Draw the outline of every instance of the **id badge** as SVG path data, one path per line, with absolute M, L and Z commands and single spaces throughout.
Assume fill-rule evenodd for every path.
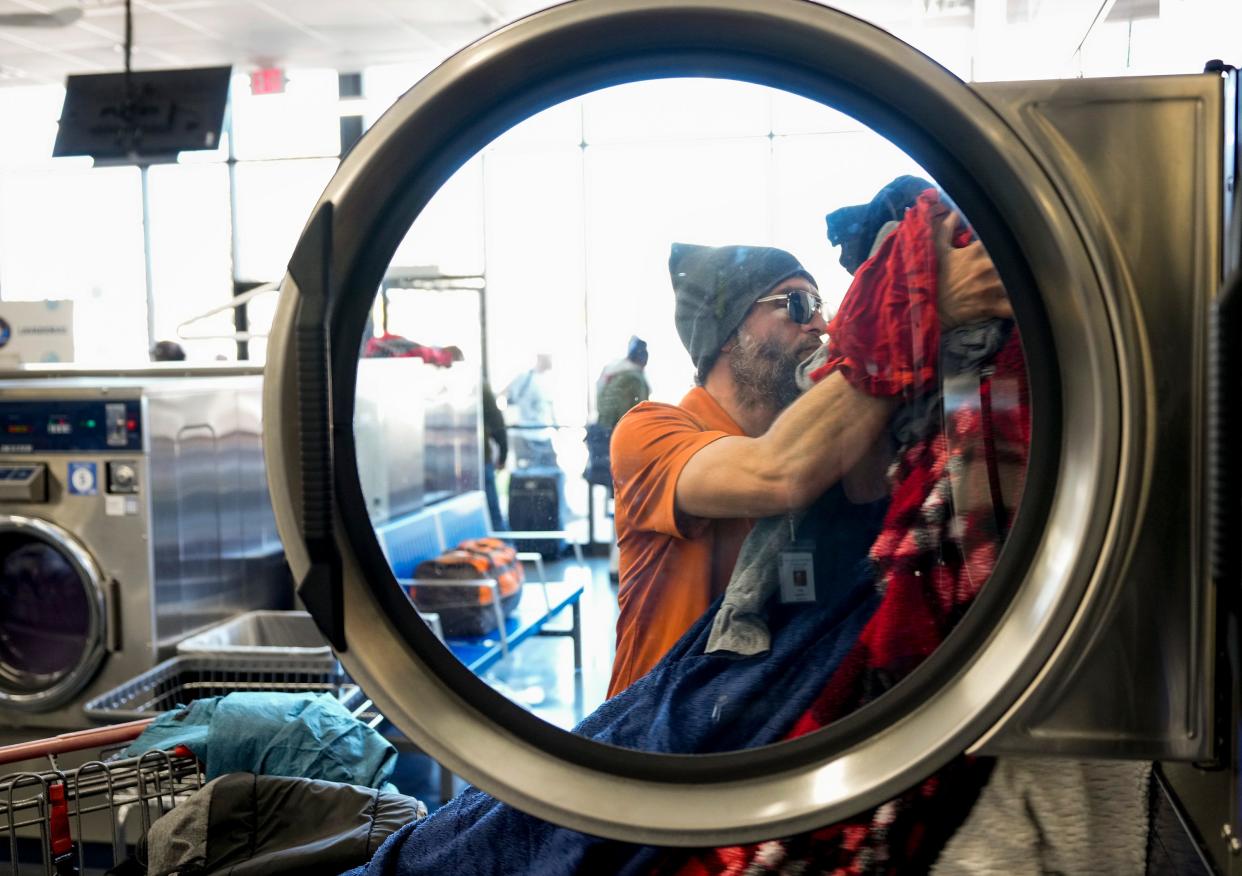
M 803 603 L 812 603 L 816 601 L 816 595 L 814 571 L 814 550 L 808 546 L 795 545 L 781 550 L 779 557 L 780 597 L 782 604 Z

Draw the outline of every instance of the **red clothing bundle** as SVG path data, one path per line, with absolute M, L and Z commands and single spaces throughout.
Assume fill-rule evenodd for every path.
M 924 192 L 896 230 L 887 237 L 873 256 L 859 268 L 839 311 L 828 326 L 829 342 L 828 361 L 810 375 L 816 381 L 838 370 L 856 387 L 873 396 L 917 395 L 935 388 L 940 331 L 937 309 L 938 262 L 934 242 L 935 224 L 948 215 L 950 209 L 941 203 L 935 188 Z M 952 243 L 960 248 L 970 241 L 970 230 L 959 229 Z
M 362 354 L 362 358 L 405 358 L 410 357 L 419 358 L 426 363 L 440 367 L 450 367 L 454 360 L 448 349 L 422 345 L 396 334 L 385 333 L 379 336 L 373 336 L 367 340 Z
M 1026 371 L 1018 332 L 1012 329 L 1000 352 L 981 370 L 964 376 L 972 391 L 944 410 L 927 434 L 902 447 L 890 471 L 891 501 L 882 530 L 870 552 L 882 601 L 845 660 L 788 735 L 791 739 L 819 729 L 871 702 L 898 683 L 944 641 L 989 576 L 1023 485 L 1030 433 Z M 873 395 L 914 397 L 940 388 L 937 372 L 940 337 L 937 309 L 937 261 L 933 240 L 933 221 L 947 212 L 934 191 L 925 192 L 871 260 L 861 267 L 831 328 L 830 361 L 814 378 L 839 370 L 857 387 Z M 834 873 L 843 874 L 924 872 L 969 811 L 987 775 L 990 764 L 962 757 L 897 798 L 845 821 L 792 838 L 701 851 L 688 860 L 668 858 L 657 871 L 685 876 Z M 953 241 L 960 246 L 969 240 L 968 231 Z

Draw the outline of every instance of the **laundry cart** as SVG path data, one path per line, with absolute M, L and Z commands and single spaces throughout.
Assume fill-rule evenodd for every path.
M 85 872 L 86 862 L 82 838 L 87 824 L 104 825 L 110 838 L 113 867 L 125 861 L 130 844 L 125 829 L 136 818 L 144 836 L 152 822 L 205 784 L 203 768 L 188 750 L 152 751 L 129 757 L 115 757 L 141 733 L 150 720 L 141 720 L 115 726 L 79 731 L 30 742 L 0 748 L 0 767 L 38 759 L 46 760 L 44 767 L 0 776 L 0 827 L 6 832 L 0 859 L 11 874 Z M 57 763 L 59 756 L 92 751 L 94 758 L 75 768 L 62 770 Z
M 374 729 L 384 718 L 338 668 L 311 664 L 299 659 L 257 659 L 207 655 L 175 657 L 90 701 L 85 710 L 91 719 L 124 722 L 0 748 L 0 768 L 26 766 L 9 774 L 0 773 L 0 873 L 25 874 L 79 873 L 102 863 L 87 858 L 86 843 L 103 846 L 103 868 L 120 865 L 133 854 L 142 862 L 143 848 L 140 842 L 153 824 L 205 784 L 205 768 L 188 749 L 153 750 L 126 757 L 124 751 L 160 713 L 196 699 L 243 691 L 332 693 L 355 717 Z M 61 760 L 79 762 L 75 767 L 62 767 Z

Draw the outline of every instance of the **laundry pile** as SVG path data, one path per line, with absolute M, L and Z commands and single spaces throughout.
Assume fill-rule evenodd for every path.
M 390 833 L 427 815 L 423 802 L 398 794 L 387 781 L 395 765 L 396 749 L 376 731 L 354 717 L 333 695 L 241 692 L 192 702 L 159 716 L 121 756 L 187 747 L 202 763 L 209 782 L 155 822 L 132 857 L 111 871 L 116 876 L 180 876 L 295 874 L 302 876 L 331 876 L 368 860 Z
M 881 531 L 869 551 L 873 580 L 883 597 L 853 647 L 810 706 L 789 729 L 787 739 L 801 736 L 828 725 L 878 698 L 911 672 L 944 641 L 990 575 L 1013 507 L 1020 495 L 1030 437 L 1024 363 L 1018 333 L 1004 320 L 955 330 L 941 339 L 936 293 L 938 264 L 933 239 L 935 224 L 948 213 L 935 190 L 927 190 L 861 267 L 832 325 L 824 363 L 809 373 L 815 380 L 837 371 L 867 394 L 903 399 L 891 427 L 899 451 L 889 471 L 890 503 Z M 789 839 L 707 850 L 686 857 L 670 851 L 658 871 L 685 874 L 753 874 L 805 872 L 865 873 L 926 871 L 971 809 L 992 765 L 960 758 L 913 789 L 859 816 Z M 953 381 L 975 392 L 951 403 L 939 389 Z M 993 407 L 989 402 L 996 391 L 1006 394 L 1007 404 Z M 953 244 L 965 245 L 970 233 L 959 231 Z M 997 510 L 994 498 L 1012 504 Z
M 978 409 L 946 412 L 947 425 L 904 447 L 893 469 L 894 492 L 884 526 L 870 553 L 883 598 L 856 643 L 807 711 L 795 722 L 787 736 L 793 738 L 819 729 L 871 702 L 897 684 L 937 648 L 971 604 L 990 572 L 1000 543 L 990 503 L 972 501 L 987 495 L 989 472 L 999 470 L 998 462 L 983 449 Z M 962 757 L 902 795 L 854 818 L 786 840 L 704 851 L 673 871 L 682 874 L 713 874 L 925 872 L 971 810 L 992 764 Z M 991 415 L 992 444 L 1017 453 L 1028 425 L 1024 391 L 1021 406 Z M 1023 379 L 1024 365 L 1016 333 L 993 362 L 994 373 L 979 383 L 984 396 L 999 382 Z

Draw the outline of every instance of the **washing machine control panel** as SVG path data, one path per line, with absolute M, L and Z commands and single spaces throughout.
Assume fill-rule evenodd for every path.
M 91 399 L 86 400 L 30 401 L 0 401 L 0 454 L 47 452 L 122 451 L 138 451 L 142 449 L 142 423 L 140 402 L 136 400 Z

